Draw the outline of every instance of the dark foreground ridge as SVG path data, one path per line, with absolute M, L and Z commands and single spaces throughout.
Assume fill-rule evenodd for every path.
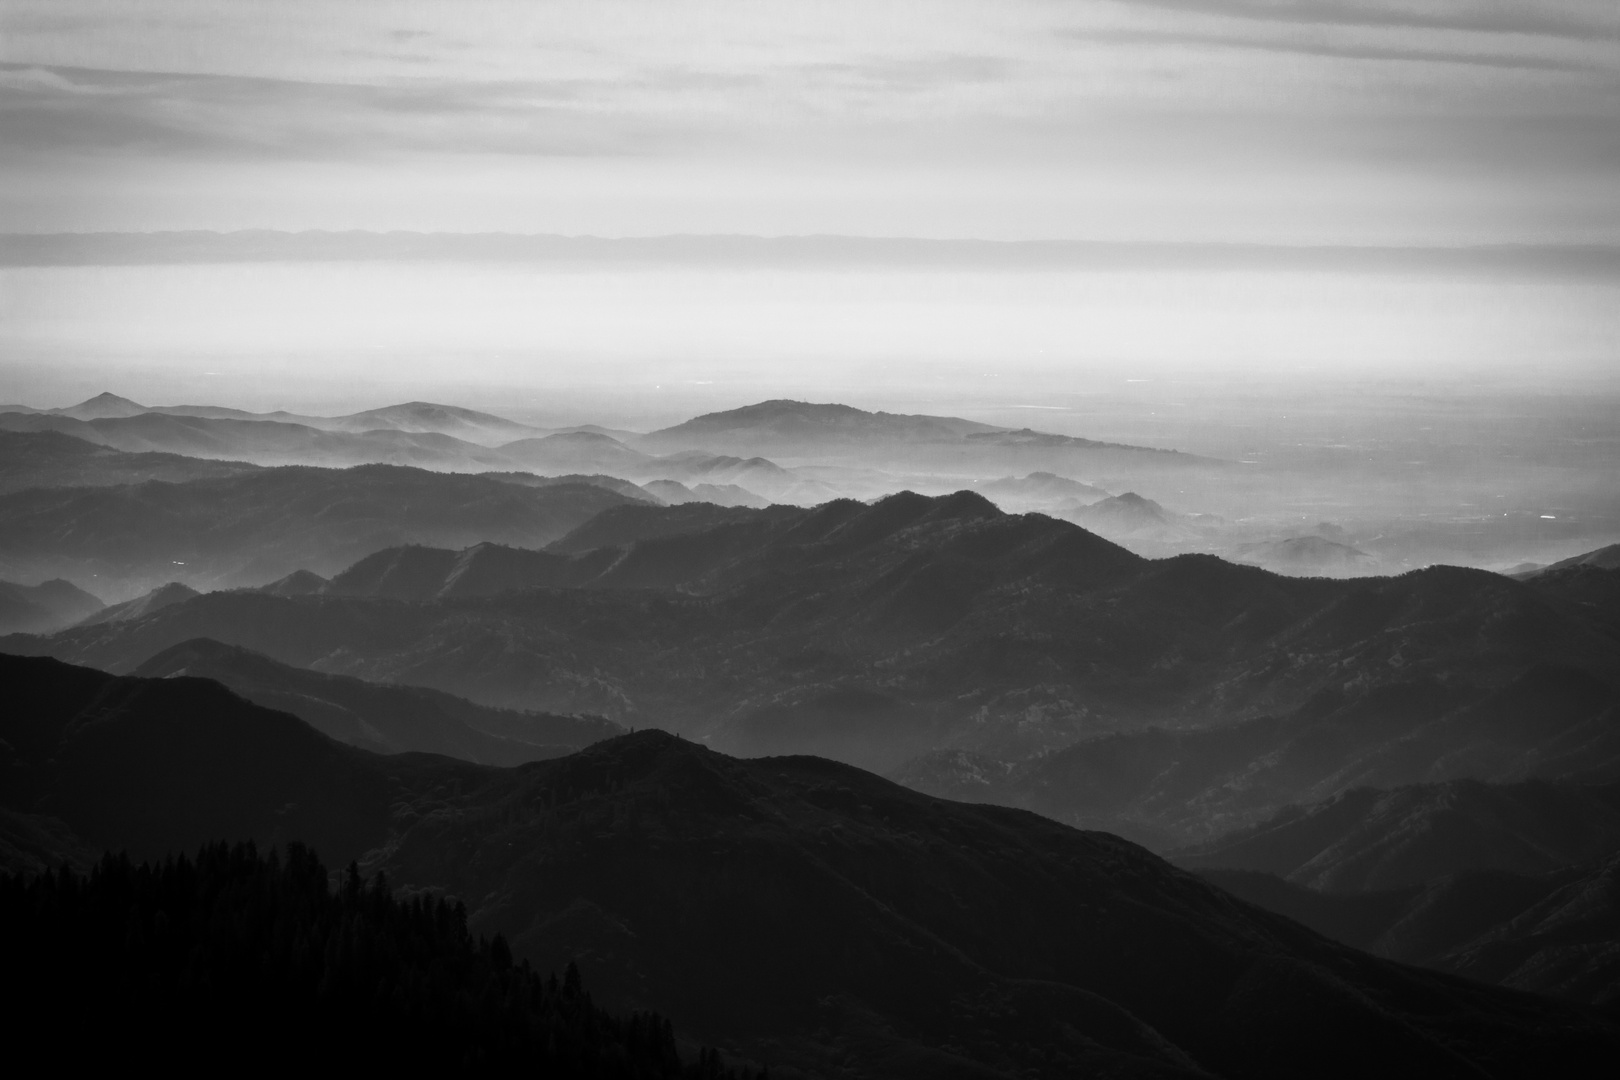
M 1614 1026 L 1593 1010 L 1380 961 L 1243 902 L 1127 842 L 1009 809 L 951 803 L 911 791 L 855 768 L 812 757 L 736 760 L 657 731 L 610 739 L 568 757 L 500 770 L 418 753 L 383 757 L 334 743 L 291 716 L 252 705 L 209 680 L 121 678 L 40 658 L 0 657 L 0 678 L 17 706 L 0 715 L 0 792 L 7 830 L 151 857 L 198 846 L 197 836 L 282 842 L 304 836 L 340 864 L 357 855 L 403 892 L 465 897 L 472 934 L 505 934 L 515 955 L 546 971 L 577 958 L 600 1002 L 618 1011 L 657 1010 L 684 1032 L 786 1075 L 876 1077 L 1163 1077 L 1592 1076 L 1620 1050 Z
M 130 1047 L 160 1046 L 170 1067 L 216 1067 L 249 1052 L 256 1067 L 307 1068 L 309 1063 L 459 1076 L 515 1068 L 546 1076 L 616 1080 L 741 1080 L 706 1047 L 692 1063 L 682 1064 L 669 1021 L 650 1013 L 618 1018 L 596 1007 L 572 965 L 563 981 L 541 978 L 526 962 L 514 963 L 505 938 L 472 938 L 463 905 L 422 897 L 395 899 L 381 873 L 365 883 L 354 865 L 334 892 L 325 866 L 302 844 L 264 855 L 248 844 L 205 846 L 194 860 L 182 855 L 151 866 L 108 855 L 87 877 L 65 870 L 34 877 L 0 876 L 0 925 L 9 983 L 28 990 L 15 999 L 8 1020 L 41 1046 L 71 1047 L 77 1063 L 127 1063 Z

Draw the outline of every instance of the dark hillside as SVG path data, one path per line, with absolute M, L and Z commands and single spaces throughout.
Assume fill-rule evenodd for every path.
M 1344 893 L 1420 885 L 1445 875 L 1484 869 L 1536 874 L 1598 859 L 1620 850 L 1620 784 L 1592 787 L 1534 781 L 1503 786 L 1463 780 L 1441 784 L 1408 786 L 1389 790 L 1358 788 L 1315 805 L 1288 808 L 1269 821 L 1172 854 L 1177 864 L 1193 868 L 1223 868 L 1270 872 L 1302 886 Z
M 470 937 L 464 907 L 424 896 L 396 900 L 380 874 L 365 883 L 353 868 L 334 892 L 325 866 L 301 844 L 262 856 L 249 844 L 205 846 L 194 860 L 182 854 L 154 865 L 108 855 L 86 877 L 63 871 L 33 878 L 0 877 L 0 934 L 11 985 L 29 989 L 8 1007 L 11 1028 L 44 1045 L 71 1047 L 80 1067 L 126 1067 L 132 1047 L 162 1045 L 167 1070 L 188 1074 L 249 1053 L 255 1070 L 325 1068 L 445 1075 L 487 1075 L 493 1070 L 519 1070 L 545 1076 L 610 1080 L 721 1080 L 738 1076 L 706 1048 L 689 1064 L 681 1061 L 668 1020 L 647 1013 L 621 1019 L 596 1008 L 572 966 L 563 982 L 542 979 L 526 963 L 514 965 L 507 942 Z
M 569 757 L 502 771 L 419 754 L 382 758 L 332 743 L 291 717 L 256 707 L 202 679 L 123 679 L 40 659 L 1 658 L 0 674 L 23 707 L 0 716 L 0 734 L 13 749 L 0 778 L 0 796 L 15 813 L 54 814 L 87 841 L 139 853 L 194 848 L 197 834 L 270 841 L 305 832 L 337 859 L 356 851 L 410 895 L 425 889 L 467 898 L 472 932 L 506 934 L 516 954 L 545 970 L 576 956 L 603 1001 L 664 1012 L 683 1030 L 759 1061 L 854 1076 L 1364 1076 L 1400 1072 L 1442 1077 L 1595 1076 L 1620 1048 L 1608 1024 L 1581 1009 L 1394 965 L 1346 948 L 1244 903 L 1114 836 L 1080 832 L 1021 811 L 942 802 L 837 763 L 805 757 L 738 761 L 657 731 L 613 739 Z
M 343 676 L 328 675 L 280 663 L 259 654 L 199 638 L 167 649 L 142 664 L 134 674 L 154 679 L 183 675 L 215 680 L 251 702 L 295 715 L 330 738 L 379 753 L 430 752 L 485 764 L 509 766 L 568 754 L 590 743 L 625 733 L 621 727 L 601 718 L 562 716 L 491 708 L 428 689 L 372 683 Z
M 1497 870 L 1471 870 L 1401 889 L 1329 894 L 1256 871 L 1211 869 L 1200 875 L 1244 899 L 1305 924 L 1327 936 L 1386 957 L 1507 986 L 1594 1004 L 1620 1016 L 1620 881 L 1620 855 L 1537 875 Z
M 258 466 L 242 462 L 206 460 L 174 454 L 152 452 L 127 453 L 58 431 L 20 432 L 0 429 L 0 494 L 32 488 L 111 486 L 158 480 L 171 482 L 239 475 L 256 470 Z

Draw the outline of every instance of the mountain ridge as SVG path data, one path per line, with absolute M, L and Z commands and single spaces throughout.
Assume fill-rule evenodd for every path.
M 1169 848 L 1352 788 L 1474 776 L 1502 780 L 1620 771 L 1620 729 L 1614 722 L 1620 661 L 1602 618 L 1531 583 L 1450 567 L 1354 581 L 1286 577 L 1200 555 L 1148 561 L 1064 521 L 1003 513 L 979 494 L 933 498 L 905 493 L 869 505 L 842 499 L 813 509 L 622 505 L 597 515 L 541 552 L 390 548 L 363 565 L 347 594 L 212 593 L 130 623 L 6 641 L 5 647 L 129 672 L 157 650 L 204 636 L 334 674 L 431 687 L 489 705 L 603 715 L 627 725 L 661 724 L 746 755 L 811 752 L 890 772 L 931 793 L 1015 805 Z M 451 577 L 489 558 L 489 577 Z
M 579 956 L 600 999 L 628 1007 L 659 1007 L 685 1031 L 815 1075 L 840 1062 L 855 1075 L 1069 1076 L 1104 1068 L 1118 1076 L 1295 1075 L 1302 1059 L 1321 1077 L 1358 1077 L 1400 1066 L 1443 1076 L 1595 1075 L 1590 1063 L 1620 1049 L 1615 1031 L 1590 1011 L 1382 962 L 1238 900 L 1106 833 L 1083 833 L 1020 811 L 940 802 L 833 761 L 796 757 L 739 762 L 659 731 L 622 736 L 567 757 L 502 771 L 417 753 L 380 757 L 334 743 L 292 717 L 253 706 L 208 680 L 121 678 L 45 660 L 0 656 L 0 672 L 34 707 L 0 717 L 13 756 L 0 764 L 6 808 L 34 814 L 48 808 L 92 844 L 144 853 L 186 847 L 198 833 L 276 843 L 302 832 L 333 862 L 358 855 L 400 888 L 441 890 L 470 899 L 469 929 L 504 932 L 516 953 L 546 969 L 555 955 Z

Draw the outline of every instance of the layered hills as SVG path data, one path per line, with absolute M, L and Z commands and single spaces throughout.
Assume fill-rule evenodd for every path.
M 357 432 L 323 430 L 304 424 L 275 420 L 173 414 L 147 410 L 132 416 L 105 417 L 86 421 L 50 414 L 0 413 L 0 428 L 12 432 L 54 432 L 131 453 L 168 453 L 206 459 L 246 460 L 264 466 L 305 464 L 333 467 L 383 463 L 461 471 L 478 471 L 512 467 L 512 460 L 499 452 L 448 435 L 387 428 Z
M 219 478 L 94 488 L 37 489 L 0 496 L 0 568 L 89 582 L 99 577 L 129 582 L 139 589 L 179 578 L 198 587 L 262 584 L 302 568 L 326 576 L 383 547 L 412 542 L 461 546 L 482 541 L 539 546 L 559 538 L 604 509 L 636 500 L 592 483 L 568 483 L 534 486 L 494 477 L 442 473 L 395 466 L 373 465 L 343 470 L 297 467 L 265 469 Z
M 253 703 L 291 713 L 332 739 L 379 753 L 430 752 L 479 763 L 505 766 L 560 756 L 602 739 L 624 734 L 624 729 L 604 719 L 495 709 L 429 689 L 379 684 L 292 667 L 255 653 L 202 638 L 166 649 L 144 662 L 135 674 L 159 679 L 184 676 L 212 679 Z
M 1351 546 L 1319 536 L 1307 535 L 1241 545 L 1230 553 L 1234 560 L 1263 566 L 1280 572 L 1307 575 L 1342 576 L 1363 572 L 1376 563 L 1371 556 Z
M 1210 843 L 1174 852 L 1173 857 L 1182 866 L 1264 871 L 1303 886 L 1339 893 L 1385 890 L 1423 884 L 1439 877 L 1478 870 L 1537 874 L 1599 859 L 1620 851 L 1620 783 L 1592 786 L 1542 781 L 1492 785 L 1473 779 L 1386 789 L 1358 788 L 1308 806 L 1291 807 L 1263 823 L 1227 834 Z
M 178 582 L 170 582 L 136 598 L 100 609 L 78 623 L 88 626 L 134 619 L 138 619 L 172 604 L 180 603 L 200 595 L 198 591 Z
M 625 725 L 664 725 L 741 754 L 812 752 L 895 773 L 926 792 L 1019 806 L 1173 847 L 1351 789 L 1473 776 L 1493 780 L 1616 773 L 1620 758 L 1614 719 L 1620 655 L 1600 616 L 1533 583 L 1443 566 L 1394 578 L 1336 581 L 1285 577 L 1199 555 L 1146 561 L 1071 524 L 1036 515 L 1005 515 L 978 494 L 932 498 L 905 493 L 868 505 L 842 500 L 811 509 L 619 504 L 538 552 L 500 548 L 384 550 L 309 595 L 212 593 L 131 621 L 69 630 L 48 638 L 7 638 L 6 647 L 129 672 L 160 649 L 203 636 L 330 673 L 436 688 L 493 706 L 603 714 Z
M 252 837 L 262 844 L 304 837 L 333 863 L 360 856 L 400 887 L 464 897 L 474 933 L 504 932 L 516 953 L 545 968 L 575 956 L 602 1002 L 661 1010 L 683 1030 L 781 1069 L 860 1076 L 1294 1076 L 1355 1077 L 1400 1071 L 1439 1076 L 1595 1075 L 1620 1047 L 1612 1027 L 1579 1008 L 1402 967 L 1354 951 L 1241 901 L 1126 842 L 1008 809 L 942 802 L 840 764 L 806 757 L 737 761 L 658 731 L 615 738 L 568 757 L 503 771 L 418 753 L 381 757 L 334 743 L 291 716 L 252 705 L 207 679 L 125 679 L 42 659 L 0 657 L 0 674 L 23 707 L 0 716 L 7 747 L 0 798 L 13 815 L 55 818 L 86 844 L 144 855 L 195 847 L 199 837 Z
M 638 440 L 638 448 L 660 453 L 699 449 L 739 455 L 829 461 L 859 461 L 867 465 L 918 467 L 982 475 L 985 469 L 1016 468 L 1061 473 L 1070 468 L 1145 470 L 1201 469 L 1217 463 L 1183 453 L 1097 441 L 1025 429 L 1013 430 L 956 417 L 872 412 L 840 404 L 775 399 L 743 407 L 699 416 L 678 425 L 652 432 Z
M 1509 987 L 1601 1005 L 1612 1014 L 1620 1010 L 1620 880 L 1620 857 L 1614 857 L 1533 875 L 1500 870 L 1471 870 L 1396 889 L 1330 894 L 1257 871 L 1214 869 L 1202 871 L 1202 876 L 1239 897 L 1304 924 L 1336 940 L 1393 959 Z
M 1565 777 L 1597 781 L 1620 778 L 1620 724 L 1614 679 L 1593 654 L 1594 669 L 1535 660 L 1505 687 L 1484 679 L 1465 691 L 1439 664 L 1426 673 L 1388 679 L 1376 666 L 1362 680 L 1324 687 L 1294 706 L 1235 723 L 1197 729 L 1156 727 L 1082 739 L 1034 759 L 1015 763 L 945 750 L 912 762 L 894 775 L 910 785 L 950 797 L 981 799 L 1028 807 L 1058 819 L 1121 832 L 1157 847 L 1174 847 L 1263 821 L 1284 805 L 1322 802 L 1361 788 L 1382 788 L 1462 778 L 1502 781 Z M 1342 807 L 1347 822 L 1369 807 L 1354 801 Z
M 32 586 L 0 581 L 0 633 L 24 632 L 31 633 L 49 632 L 77 623 L 102 611 L 104 606 L 98 598 L 62 579 L 53 579 Z
M 128 453 L 56 431 L 19 432 L 0 429 L 0 494 L 31 488 L 102 486 L 139 483 L 152 480 L 173 482 L 240 475 L 258 467 L 242 462 L 216 461 L 165 453 Z
M 210 405 L 147 406 L 106 391 L 74 406 L 52 409 L 32 409 L 16 406 L 0 406 L 0 413 L 14 412 L 82 421 L 125 419 L 147 414 L 210 420 L 259 421 L 281 424 L 291 424 L 323 431 L 361 433 L 385 430 L 421 434 L 438 434 L 490 446 L 542 433 L 539 429 L 487 413 L 455 406 L 418 401 L 331 417 L 297 414 L 284 411 L 261 413 Z
M 1613 544 L 1527 571 L 1518 576 L 1523 577 L 1532 577 L 1585 567 L 1610 570 L 1620 569 L 1620 544 Z

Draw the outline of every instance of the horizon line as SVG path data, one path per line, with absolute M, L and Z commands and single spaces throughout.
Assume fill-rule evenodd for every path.
M 1354 244 L 1295 244 L 1230 241 L 945 238 L 814 233 L 805 234 L 677 233 L 615 237 L 590 234 L 422 231 L 243 229 L 0 233 L 0 266 L 172 265 L 251 262 L 431 261 L 603 263 L 624 262 L 943 266 L 994 269 L 1102 268 L 1107 269 L 1162 268 L 1200 263 L 1311 270 L 1401 270 L 1550 273 L 1620 277 L 1620 244 L 1519 242 L 1448 245 Z

